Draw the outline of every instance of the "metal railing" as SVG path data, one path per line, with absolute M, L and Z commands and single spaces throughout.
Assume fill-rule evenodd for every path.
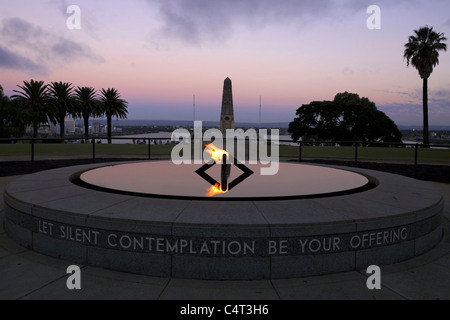
M 151 160 L 151 142 L 161 140 L 172 140 L 169 138 L 146 138 L 138 137 L 140 138 L 126 137 L 114 137 L 110 138 L 106 137 L 67 137 L 63 138 L 4 138 L 0 139 L 0 147 L 6 143 L 15 144 L 19 142 L 29 142 L 30 146 L 30 158 L 31 162 L 35 162 L 35 145 L 40 142 L 49 144 L 51 143 L 56 144 L 62 144 L 63 142 L 78 141 L 82 141 L 83 144 L 88 144 L 92 145 L 91 153 L 92 157 L 92 161 L 95 162 L 97 157 L 96 154 L 96 145 L 99 144 L 98 141 L 108 140 L 111 139 L 111 141 L 117 140 L 144 141 L 148 146 L 148 160 Z
M 388 148 L 409 148 L 414 149 L 414 159 L 411 159 L 416 169 L 419 164 L 419 150 L 433 148 L 448 148 L 450 151 L 450 145 L 431 145 L 425 146 L 419 143 L 375 143 L 359 141 L 304 141 L 282 140 L 275 140 L 278 144 L 288 143 L 288 146 L 298 146 L 298 158 L 294 159 L 300 161 L 304 161 L 305 157 L 304 152 L 304 148 L 308 146 L 338 146 L 353 147 L 354 150 L 353 159 L 355 166 L 361 161 L 360 152 L 361 148 L 379 147 Z M 152 142 L 159 141 L 171 141 L 171 138 L 162 138 L 152 137 L 148 138 L 138 137 L 91 137 L 87 138 L 83 137 L 68 137 L 64 138 L 24 138 L 0 139 L 0 146 L 7 144 L 14 144 L 28 142 L 30 145 L 30 159 L 32 163 L 36 160 L 35 153 L 36 155 L 35 145 L 40 144 L 59 143 L 75 141 L 83 141 L 83 143 L 92 144 L 91 153 L 92 162 L 95 162 L 97 158 L 97 152 L 96 147 L 99 141 L 108 141 L 109 138 L 113 141 L 123 140 L 134 141 L 141 141 L 147 145 L 147 150 L 146 159 L 152 160 Z M 270 138 L 264 140 L 269 144 L 272 142 Z M 256 142 L 260 142 L 257 138 Z M 449 163 L 450 165 L 450 156 Z
M 416 172 L 419 161 L 418 162 L 419 155 L 419 148 L 449 148 L 450 150 L 450 145 L 431 145 L 425 146 L 419 143 L 389 143 L 353 141 L 333 141 L 329 142 L 325 141 L 298 141 L 299 149 L 299 154 L 298 161 L 303 161 L 303 146 L 308 145 L 329 145 L 348 146 L 346 147 L 352 146 L 354 149 L 354 165 L 357 165 L 360 160 L 359 155 L 359 151 L 361 147 L 368 148 L 372 147 L 397 148 L 414 148 L 414 166 Z M 450 157 L 449 160 L 450 163 Z

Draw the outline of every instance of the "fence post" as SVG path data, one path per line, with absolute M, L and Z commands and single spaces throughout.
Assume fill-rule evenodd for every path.
M 358 163 L 358 144 L 356 141 L 355 146 L 355 157 L 354 162 L 356 166 Z
M 302 141 L 299 141 L 299 162 L 302 162 Z
M 417 176 L 418 159 L 418 150 L 419 144 L 416 143 L 414 149 L 415 147 L 415 151 L 414 168 L 414 175 Z
M 151 140 L 149 137 L 148 142 L 148 160 L 151 160 Z
M 95 138 L 93 138 L 92 141 L 92 160 L 94 164 L 96 161 L 96 157 L 95 142 Z
M 33 137 L 31 140 L 31 162 L 34 163 L 35 157 L 35 141 Z

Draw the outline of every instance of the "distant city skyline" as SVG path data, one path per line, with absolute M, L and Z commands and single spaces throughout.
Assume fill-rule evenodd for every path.
M 64 0 L 3 0 L 0 15 L 0 83 L 9 97 L 24 80 L 34 80 L 71 82 L 75 86 L 90 86 L 98 89 L 115 87 L 129 103 L 129 120 L 193 120 L 193 98 L 195 94 L 196 120 L 219 121 L 223 82 L 228 76 L 233 82 L 235 121 L 259 123 L 259 103 L 262 96 L 262 123 L 293 121 L 297 108 L 312 101 L 332 100 L 337 93 L 347 91 L 367 97 L 400 126 L 420 126 L 422 122 L 422 82 L 415 68 L 407 68 L 403 56 L 404 45 L 415 29 L 428 25 L 450 37 L 450 2 L 446 0 L 378 0 L 305 1 L 295 0 L 278 1 L 266 0 L 245 1 L 235 0 L 162 0 L 98 1 L 76 0 L 70 3 Z M 442 52 L 439 64 L 429 79 L 429 106 L 430 126 L 450 126 L 450 52 Z M 370 29 L 367 24 L 373 16 L 381 29 Z M 375 4 L 381 9 L 379 17 L 366 9 Z

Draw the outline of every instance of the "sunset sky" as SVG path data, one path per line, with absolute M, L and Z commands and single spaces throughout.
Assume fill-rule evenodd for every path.
M 236 122 L 258 122 L 260 96 L 262 96 L 262 122 L 287 122 L 293 120 L 297 108 L 314 100 L 332 100 L 337 93 L 347 91 L 369 98 L 399 125 L 420 125 L 422 121 L 422 82 L 416 70 L 406 66 L 403 56 L 404 45 L 415 28 L 428 25 L 450 38 L 450 0 L 341 0 L 144 0 L 114 1 L 60 0 L 2 0 L 0 12 L 0 83 L 9 97 L 23 80 L 35 80 L 72 82 L 75 86 L 91 86 L 97 89 L 115 87 L 129 103 L 129 119 L 172 120 L 193 120 L 193 95 L 195 95 L 197 120 L 219 120 L 223 80 L 229 76 L 233 83 Z M 450 52 L 442 52 L 439 65 L 429 79 L 430 125 L 450 125 Z M 381 10 L 381 30 L 370 30 L 367 26 L 369 5 L 378 5 Z M 67 26 L 69 5 L 77 5 L 81 10 L 81 29 L 70 30 Z

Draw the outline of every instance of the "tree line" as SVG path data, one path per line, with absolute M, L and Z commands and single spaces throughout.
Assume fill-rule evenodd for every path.
M 23 81 L 23 85 L 18 85 L 18 90 L 12 90 L 15 94 L 9 98 L 5 95 L 0 85 L 0 138 L 22 137 L 25 133 L 26 127 L 31 126 L 33 130 L 33 138 L 38 138 L 38 129 L 44 123 L 60 124 L 60 139 L 65 137 L 65 119 L 69 116 L 83 119 L 85 137 L 89 139 L 89 117 L 107 117 L 107 127 L 108 143 L 112 142 L 112 117 L 126 119 L 128 112 L 128 102 L 122 99 L 118 90 L 114 88 L 102 89 L 98 91 L 91 87 L 74 87 L 70 82 L 53 82 L 46 84 L 42 81 Z
M 356 94 L 346 92 L 337 94 L 333 101 L 314 101 L 299 108 L 296 112 L 296 118 L 289 124 L 289 132 L 294 140 L 302 139 L 309 140 L 342 141 L 391 142 L 401 142 L 402 135 L 393 121 L 386 115 L 377 109 L 376 104 L 365 98 L 361 98 Z M 439 52 L 447 50 L 446 39 L 443 33 L 434 31 L 433 27 L 426 26 L 414 31 L 414 35 L 409 37 L 405 47 L 403 56 L 408 66 L 412 65 L 418 71 L 423 83 L 423 146 L 429 146 L 430 142 L 429 136 L 428 97 L 428 80 L 434 69 L 439 63 Z
M 26 126 L 32 125 L 33 129 L 33 137 L 37 137 L 38 129 L 41 124 L 50 122 L 61 126 L 60 137 L 64 137 L 64 120 L 67 115 L 84 120 L 85 136 L 89 137 L 88 122 L 90 117 L 98 117 L 107 116 L 108 142 L 111 143 L 112 125 L 112 117 L 125 119 L 128 113 L 126 101 L 120 98 L 119 92 L 115 89 L 101 89 L 98 95 L 92 87 L 80 87 L 74 88 L 71 83 L 53 82 L 47 85 L 42 81 L 32 81 L 25 81 L 10 99 L 3 94 L 3 90 L 0 85 L 0 137 L 19 137 L 24 135 Z M 345 92 L 337 94 L 333 101 L 314 101 L 299 108 L 296 113 L 296 118 L 290 123 L 289 130 L 293 139 L 349 141 L 359 140 L 369 142 L 401 142 L 402 136 L 395 123 L 385 114 L 379 110 L 373 102 L 366 98 L 360 98 L 357 94 Z M 429 146 L 428 91 L 428 81 L 434 69 L 439 63 L 439 52 L 447 50 L 446 39 L 443 33 L 437 32 L 432 27 L 426 26 L 414 31 L 414 35 L 410 36 L 404 47 L 403 57 L 406 61 L 408 66 L 412 65 L 418 71 L 423 83 L 423 142 L 424 146 Z
M 289 125 L 289 132 L 294 140 L 298 140 L 301 138 L 307 141 L 358 141 L 371 143 L 372 142 L 389 142 L 402 143 L 402 135 L 397 126 L 386 114 L 377 109 L 376 105 L 367 98 L 360 98 L 357 94 L 345 92 L 336 95 L 333 101 L 314 101 L 299 108 L 296 113 L 297 117 Z

